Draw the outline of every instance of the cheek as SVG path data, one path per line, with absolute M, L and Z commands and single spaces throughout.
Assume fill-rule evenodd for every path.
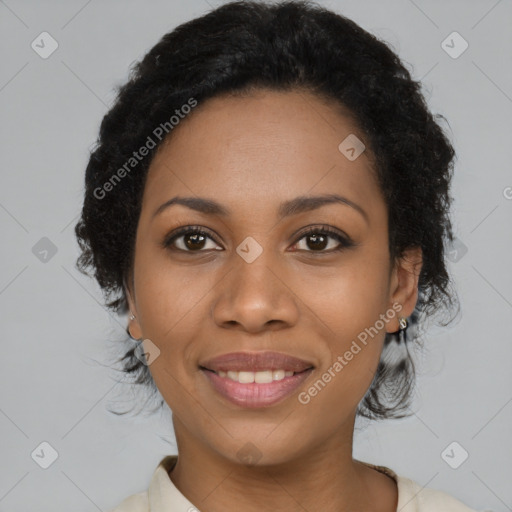
M 160 352 L 157 359 L 149 366 L 154 381 L 168 405 L 177 410 L 187 406 L 187 394 L 194 391 L 189 387 L 194 384 L 190 377 L 196 369 L 193 354 L 198 349 L 194 341 L 202 338 L 198 333 L 207 314 L 205 310 L 208 298 L 208 292 L 214 285 L 212 278 L 205 275 L 195 275 L 191 280 L 190 271 L 181 270 L 155 258 L 150 260 L 141 254 L 135 274 L 135 283 L 139 320 L 144 338 L 150 339 L 158 348 Z
M 337 307 L 329 306 L 330 317 L 326 322 L 330 328 L 325 338 L 326 346 L 321 368 L 317 369 L 315 378 L 304 388 L 300 403 L 311 407 L 311 418 L 330 410 L 329 418 L 336 423 L 346 416 L 348 410 L 353 412 L 366 393 L 376 373 L 380 359 L 385 335 L 382 321 L 379 323 L 379 315 L 384 311 L 378 307 L 378 300 L 371 304 L 367 301 L 356 299 L 345 301 L 338 301 Z
M 144 334 L 148 337 L 152 336 L 164 343 L 176 339 L 184 339 L 181 335 L 175 335 L 181 330 L 188 330 L 189 334 L 194 325 L 191 320 L 197 310 L 204 308 L 208 297 L 208 291 L 215 285 L 215 277 L 213 272 L 206 270 L 207 266 L 202 270 L 200 265 L 193 268 L 172 264 L 164 251 L 150 251 L 141 252 L 136 264 L 135 285 L 138 302 L 137 306 Z
M 315 268 L 302 267 L 300 279 L 295 279 L 293 288 L 305 306 L 304 314 L 312 310 L 318 322 L 324 324 L 331 329 L 330 334 L 345 341 L 351 337 L 355 337 L 361 330 L 374 324 L 387 306 L 389 297 L 388 272 L 388 265 L 386 260 L 376 252 L 364 249 L 356 252 L 345 258 L 341 264 L 329 269 L 324 269 L 320 272 Z
M 312 282 L 309 278 L 301 279 L 300 296 L 305 298 L 304 302 L 308 306 L 304 311 L 312 311 L 316 314 L 312 316 L 317 326 L 324 334 L 328 351 L 313 386 L 305 389 L 306 394 L 305 401 L 311 399 L 311 406 L 319 406 L 318 413 L 331 407 L 342 413 L 342 409 L 355 407 L 365 394 L 373 379 L 379 362 L 386 330 L 386 323 L 381 320 L 381 315 L 386 312 L 388 297 L 387 263 L 383 258 L 378 265 L 378 258 L 363 258 L 359 256 L 350 263 L 338 268 L 329 275 L 323 276 L 315 290 L 305 284 Z

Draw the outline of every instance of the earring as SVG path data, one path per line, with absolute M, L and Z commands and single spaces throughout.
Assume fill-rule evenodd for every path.
M 407 318 L 403 317 L 398 317 L 399 328 L 397 331 L 388 333 L 390 337 L 386 338 L 388 342 L 392 340 L 399 344 L 402 342 L 407 343 L 407 334 L 408 322 Z
M 132 314 L 130 314 L 129 318 L 130 320 L 134 320 L 135 318 L 136 317 Z

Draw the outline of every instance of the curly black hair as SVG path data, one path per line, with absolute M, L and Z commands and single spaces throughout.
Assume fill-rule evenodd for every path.
M 417 305 L 409 320 L 409 340 L 401 333 L 387 333 L 380 363 L 371 386 L 358 407 L 357 414 L 372 420 L 407 416 L 415 378 L 415 368 L 407 346 L 413 341 L 420 341 L 420 318 L 447 311 L 458 302 L 445 263 L 447 244 L 453 241 L 449 211 L 452 200 L 449 193 L 455 151 L 437 121 L 442 115 L 431 115 L 421 91 L 421 83 L 412 79 L 410 73 L 390 46 L 345 17 L 310 1 L 297 0 L 277 3 L 238 1 L 227 3 L 200 17 L 182 24 L 166 35 L 131 69 L 128 81 L 118 88 L 115 103 L 102 120 L 98 139 L 86 168 L 83 210 L 75 231 L 81 253 L 76 263 L 81 272 L 96 279 L 103 291 L 107 308 L 118 314 L 126 314 L 128 310 L 125 285 L 131 277 L 136 233 L 147 172 L 153 157 L 163 141 L 172 137 L 170 113 L 179 114 L 185 106 L 225 94 L 248 94 L 259 89 L 309 92 L 350 114 L 365 135 L 367 154 L 372 157 L 389 212 L 389 249 L 392 260 L 401 256 L 407 248 L 420 246 L 423 253 L 423 264 L 419 278 Z M 122 372 L 135 378 L 133 382 L 158 393 L 148 367 L 136 355 L 136 348 L 127 330 Z M 134 160 L 134 151 L 147 147 L 145 158 Z

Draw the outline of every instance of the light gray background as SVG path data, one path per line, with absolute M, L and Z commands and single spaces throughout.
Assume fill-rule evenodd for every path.
M 118 406 L 122 391 L 108 368 L 94 362 L 109 363 L 105 340 L 122 334 L 126 319 L 112 318 L 100 305 L 102 298 L 98 286 L 73 268 L 78 252 L 73 231 L 81 206 L 85 166 L 101 120 L 114 98 L 114 86 L 126 81 L 129 66 L 175 26 L 221 4 L 212 0 L 174 1 L 0 1 L 1 67 L 0 71 L 1 153 L 0 221 L 2 232 L 0 287 L 2 350 L 0 418 L 1 445 L 0 512 L 73 510 L 78 511 L 109 510 L 127 496 L 146 489 L 153 470 L 164 455 L 176 452 L 169 414 L 149 419 L 117 417 L 107 412 L 106 406 Z M 333 0 L 319 2 L 345 15 L 392 44 L 416 78 L 422 78 L 430 109 L 446 115 L 450 135 L 458 155 L 453 185 L 455 230 L 468 252 L 450 264 L 461 299 L 462 315 L 450 328 L 433 330 L 419 364 L 418 391 L 412 418 L 371 424 L 356 434 L 354 457 L 386 466 L 424 485 L 447 491 L 477 510 L 512 511 L 511 429 L 512 407 L 512 282 L 510 267 L 512 200 L 511 150 L 512 74 L 510 64 L 512 44 L 512 2 L 508 0 L 439 1 L 401 0 L 385 1 Z M 40 58 L 30 44 L 44 30 L 58 40 L 59 48 L 47 59 Z M 441 48 L 441 42 L 455 30 L 470 44 L 463 54 L 454 60 Z M 58 452 L 58 459 L 46 470 L 35 463 L 30 454 L 45 440 Z M 458 470 L 449 467 L 440 454 L 455 440 L 470 454 Z M 50 238 L 58 252 L 44 263 L 31 250 L 42 237 Z

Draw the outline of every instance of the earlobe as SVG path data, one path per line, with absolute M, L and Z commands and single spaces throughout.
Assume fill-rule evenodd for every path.
M 136 319 L 136 317 L 133 318 L 127 328 L 127 331 L 131 338 L 135 339 L 133 340 L 138 340 L 142 339 L 142 336 L 140 327 Z
M 127 330 L 129 334 L 133 339 L 137 340 L 142 338 L 142 335 L 140 326 L 137 318 L 132 312 L 129 316 L 129 324 L 127 328 Z
M 390 289 L 391 293 L 390 301 L 391 305 L 397 303 L 402 306 L 398 316 L 408 318 L 412 313 L 416 305 L 418 297 L 418 288 L 419 278 L 423 262 L 422 257 L 422 251 L 420 247 L 413 247 L 405 251 L 402 257 L 398 260 L 393 270 Z M 398 318 L 395 329 L 398 330 Z

